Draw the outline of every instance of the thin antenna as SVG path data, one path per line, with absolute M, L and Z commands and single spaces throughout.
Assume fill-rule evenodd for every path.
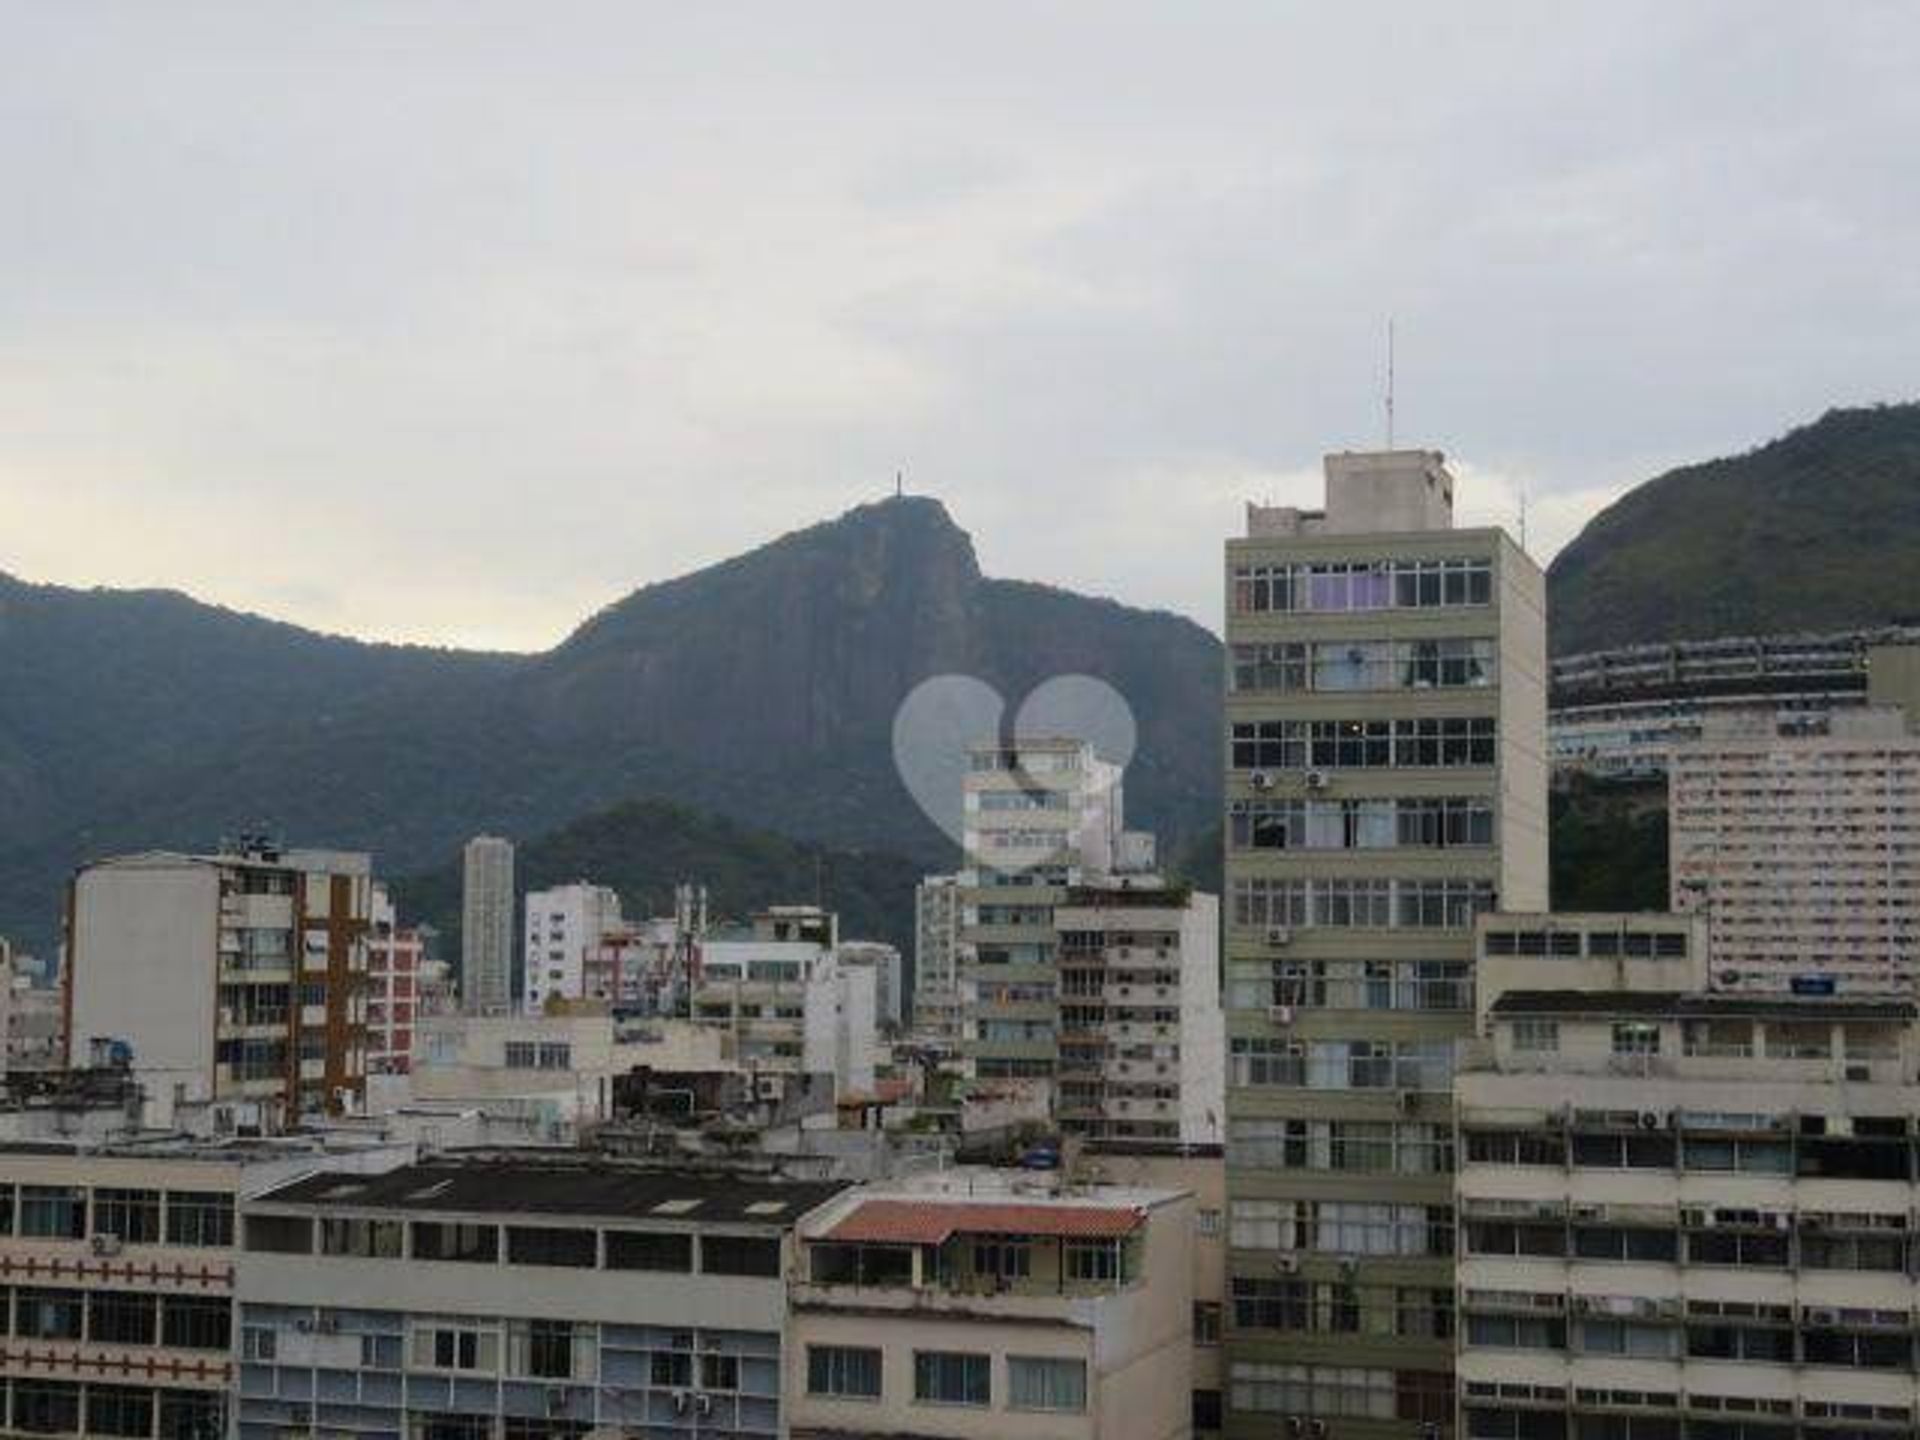
M 904 470 L 896 470 L 896 483 L 895 498 L 901 498 L 903 494 L 904 474 Z
M 1390 451 L 1394 445 L 1395 361 L 1395 348 L 1394 319 L 1390 316 L 1387 322 L 1387 360 L 1385 404 L 1386 449 Z

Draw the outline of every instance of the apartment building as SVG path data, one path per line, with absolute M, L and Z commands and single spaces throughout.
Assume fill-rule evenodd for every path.
M 1920 1433 L 1915 1221 L 1919 1167 L 1912 1093 L 1920 1053 L 1911 999 L 1711 991 L 1697 916 L 1494 916 L 1482 917 L 1481 1027 L 1458 1073 L 1458 1375 L 1463 1433 L 1473 1440 L 1877 1440 Z
M 122 1048 L 165 1124 L 173 1103 L 230 1100 L 257 1105 L 282 1125 L 305 1113 L 334 1113 L 354 1106 L 364 1091 L 366 1071 L 366 987 L 372 882 L 366 854 L 293 849 L 249 841 L 227 853 L 206 856 L 154 851 L 84 866 L 71 884 L 65 989 L 67 1054 L 85 1055 L 96 1042 Z
M 807 1076 L 831 1075 L 837 1094 L 871 1093 L 878 1036 L 877 975 L 872 967 L 840 964 L 837 920 L 833 913 L 811 906 L 776 906 L 756 914 L 742 931 L 717 931 L 700 945 L 692 992 L 692 1017 L 698 1023 L 723 1028 L 731 1037 L 736 1062 L 760 1078 L 767 1093 Z
M 780 1438 L 788 1433 L 788 1400 L 781 1395 L 787 1348 L 787 1281 L 794 1226 L 843 1189 L 836 1183 L 755 1181 L 731 1175 L 647 1170 L 608 1163 L 535 1163 L 522 1159 L 414 1165 L 378 1176 L 322 1172 L 274 1190 L 244 1205 L 237 1277 L 241 1379 L 238 1434 L 245 1440 L 278 1440 L 287 1434 L 449 1440 L 576 1440 L 587 1433 Z
M 960 1028 L 960 1007 L 957 962 L 961 908 L 959 875 L 928 875 L 916 887 L 913 1025 L 930 1038 L 952 1042 L 958 1039 Z
M 210 1440 L 226 1435 L 233 1385 L 235 1214 L 240 1198 L 329 1158 L 342 1167 L 379 1168 L 405 1159 L 406 1148 L 371 1143 L 333 1156 L 319 1140 L 200 1143 L 176 1135 L 136 1139 L 0 1144 L 0 1332 L 0 1429 L 7 1433 Z
M 837 946 L 836 957 L 840 968 L 868 968 L 874 975 L 876 1012 L 879 1023 L 889 1030 L 899 1029 L 904 1019 L 904 981 L 902 957 L 897 948 L 884 942 L 843 939 Z
M 1069 888 L 1110 875 L 1123 827 L 1122 773 L 1081 739 L 1023 737 L 1012 743 L 972 746 L 963 783 L 964 851 L 956 961 L 959 991 L 961 1054 L 975 1079 L 1056 1078 L 1059 1063 L 1057 938 L 1053 913 Z
M 1046 1002 L 1042 986 L 977 978 L 973 986 L 982 1012 L 1017 1010 L 1030 1017 L 1057 1018 L 1058 1067 L 1055 1113 L 1062 1130 L 1089 1138 L 1219 1144 L 1225 1126 L 1224 1025 L 1219 992 L 1218 898 L 1181 887 L 1109 885 L 1070 887 L 1053 915 L 1057 936 L 1057 1010 Z
M 1021 1193 L 986 1174 L 908 1188 L 865 1187 L 842 1196 L 801 1221 L 786 1372 L 794 1440 L 853 1440 L 882 1435 L 991 1440 L 1179 1440 L 1190 1435 L 1193 1198 L 1185 1193 L 1103 1186 L 1067 1193 Z
M 1831 989 L 1842 993 L 1915 993 L 1920 976 L 1920 741 L 1907 717 L 1920 711 L 1878 704 L 1783 727 L 1773 720 L 1708 722 L 1698 740 L 1674 746 L 1669 774 L 1670 878 L 1672 907 L 1708 917 L 1715 987 L 1746 992 Z
M 515 908 L 514 847 L 504 838 L 481 835 L 469 840 L 463 850 L 462 946 L 460 988 L 463 1007 L 477 1013 L 497 1013 L 510 1007 L 513 996 L 514 924 Z
M 1454 480 L 1437 452 L 1393 451 L 1327 456 L 1324 510 L 1248 507 L 1246 535 L 1226 543 L 1227 676 L 1226 795 L 1229 1267 L 1226 1434 L 1267 1437 L 1281 1420 L 1347 1440 L 1416 1436 L 1452 1419 L 1452 1066 L 1455 1043 L 1472 1033 L 1473 917 L 1497 906 L 1545 908 L 1546 745 L 1544 587 L 1540 570 L 1502 530 L 1453 527 Z
M 537 1013 L 548 998 L 577 999 L 586 995 L 585 974 L 588 958 L 598 954 L 608 938 L 624 931 L 620 897 L 612 889 L 582 880 L 566 885 L 527 893 L 524 903 L 524 1009 Z
M 395 906 L 385 886 L 377 882 L 373 885 L 368 946 L 366 1021 L 367 1070 L 371 1074 L 407 1074 L 412 1067 L 415 1026 L 425 1008 L 425 938 L 417 928 L 400 925 Z
M 1191 1419 L 1195 1440 L 1208 1440 L 1221 1432 L 1224 1408 L 1224 1298 L 1226 1290 L 1226 1173 L 1222 1146 L 1127 1140 L 1089 1140 L 1081 1148 L 1074 1179 L 1086 1176 L 1095 1184 L 1189 1193 L 1193 1197 Z

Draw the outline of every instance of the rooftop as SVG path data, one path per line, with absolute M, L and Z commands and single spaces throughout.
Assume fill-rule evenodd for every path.
M 1920 1011 L 1913 1002 L 1895 999 L 1858 1000 L 1788 995 L 1729 995 L 1655 991 L 1512 990 L 1497 996 L 1490 1008 L 1495 1016 L 1620 1016 L 1658 1018 L 1778 1018 L 1792 1020 L 1853 1020 L 1912 1021 Z
M 607 1163 L 546 1163 L 515 1161 L 417 1164 L 375 1175 L 341 1172 L 317 1173 L 262 1195 L 258 1203 L 344 1209 L 582 1217 L 740 1223 L 783 1227 L 846 1188 L 842 1182 L 781 1182 L 754 1180 L 731 1174 L 675 1171 Z
M 963 1199 L 865 1199 L 820 1238 L 832 1242 L 941 1245 L 956 1234 L 991 1235 L 1041 1235 L 1081 1239 L 1118 1239 L 1132 1233 L 1144 1223 L 1144 1211 L 1134 1207 L 1063 1203 L 970 1202 Z

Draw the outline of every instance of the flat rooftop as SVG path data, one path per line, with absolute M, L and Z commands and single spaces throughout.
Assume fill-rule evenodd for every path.
M 540 1163 L 512 1161 L 416 1164 L 377 1174 L 327 1172 L 308 1176 L 259 1196 L 255 1204 L 319 1207 L 328 1209 L 635 1219 L 756 1224 L 783 1228 L 848 1187 L 842 1182 L 772 1181 L 726 1174 L 672 1171 L 605 1164 Z
M 1913 1020 L 1920 1012 L 1913 1002 L 1895 999 L 1849 999 L 1787 995 L 1718 995 L 1690 992 L 1546 990 L 1512 990 L 1499 995 L 1490 1006 L 1492 1015 L 1622 1016 L 1652 1018 L 1776 1018 L 1792 1020 L 1874 1020 L 1896 1022 Z

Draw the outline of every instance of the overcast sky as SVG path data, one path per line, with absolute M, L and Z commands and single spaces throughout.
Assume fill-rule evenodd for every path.
M 1445 449 L 1460 470 L 1466 519 L 1512 521 L 1522 485 L 1541 559 L 1621 489 L 1671 464 L 1749 447 L 1832 406 L 1920 394 L 1920 27 L 1911 4 L 1450 5 L 1088 4 L 53 4 L 0 0 L 0 570 L 61 584 L 161 585 L 332 631 L 441 643 L 542 648 L 607 600 L 889 492 L 896 468 L 972 532 L 987 570 L 1181 610 L 1217 628 L 1219 546 L 1246 497 L 1315 503 L 1321 452 L 1379 443 L 1385 320 L 1398 322 L 1398 439 Z

